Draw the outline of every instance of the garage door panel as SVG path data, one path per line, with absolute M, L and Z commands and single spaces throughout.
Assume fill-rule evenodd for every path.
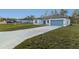
M 63 20 L 51 20 L 51 25 L 56 26 L 63 26 Z

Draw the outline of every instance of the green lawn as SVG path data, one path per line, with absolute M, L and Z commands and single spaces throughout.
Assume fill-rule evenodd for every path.
M 39 25 L 27 24 L 0 24 L 0 31 L 9 31 L 22 29 L 32 28 L 42 26 L 44 25 Z
M 70 49 L 75 48 L 73 49 L 78 48 L 79 48 L 79 25 L 78 24 L 76 25 L 65 27 L 51 31 L 47 33 L 34 37 L 27 40 L 26 40 L 14 48 L 19 49 L 66 49 L 64 48 Z

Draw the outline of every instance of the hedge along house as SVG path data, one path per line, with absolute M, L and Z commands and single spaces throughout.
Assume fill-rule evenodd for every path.
M 44 25 L 55 26 L 66 26 L 70 25 L 70 19 L 66 18 L 62 17 L 64 18 L 58 17 L 60 18 L 54 18 L 43 20 L 44 19 L 39 19 L 33 20 L 33 24 L 40 25 L 40 24 Z

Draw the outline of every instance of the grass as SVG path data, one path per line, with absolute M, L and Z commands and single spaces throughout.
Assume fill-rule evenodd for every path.
M 14 48 L 17 49 L 78 49 L 79 47 L 79 24 L 76 25 L 72 25 L 72 26 L 65 27 L 51 31 L 47 33 L 34 37 L 27 40 L 26 40 Z
M 10 31 L 22 29 L 32 28 L 37 27 L 43 26 L 44 25 L 39 25 L 27 24 L 0 24 L 0 31 Z

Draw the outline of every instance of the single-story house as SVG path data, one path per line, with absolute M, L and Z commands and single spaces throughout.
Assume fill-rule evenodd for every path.
M 17 22 L 14 20 L 6 20 L 7 24 L 13 24 Z
M 24 20 L 20 19 L 22 20 L 16 20 L 16 23 L 27 24 L 32 24 L 33 22 L 33 20 Z
M 51 19 L 47 19 L 45 20 L 41 19 L 33 20 L 33 24 L 40 25 L 38 24 L 43 24 L 51 26 L 65 26 L 70 25 L 70 19 L 66 18 L 55 18 Z
M 8 23 L 4 20 L 5 21 L 0 21 L 0 24 L 6 24 Z

